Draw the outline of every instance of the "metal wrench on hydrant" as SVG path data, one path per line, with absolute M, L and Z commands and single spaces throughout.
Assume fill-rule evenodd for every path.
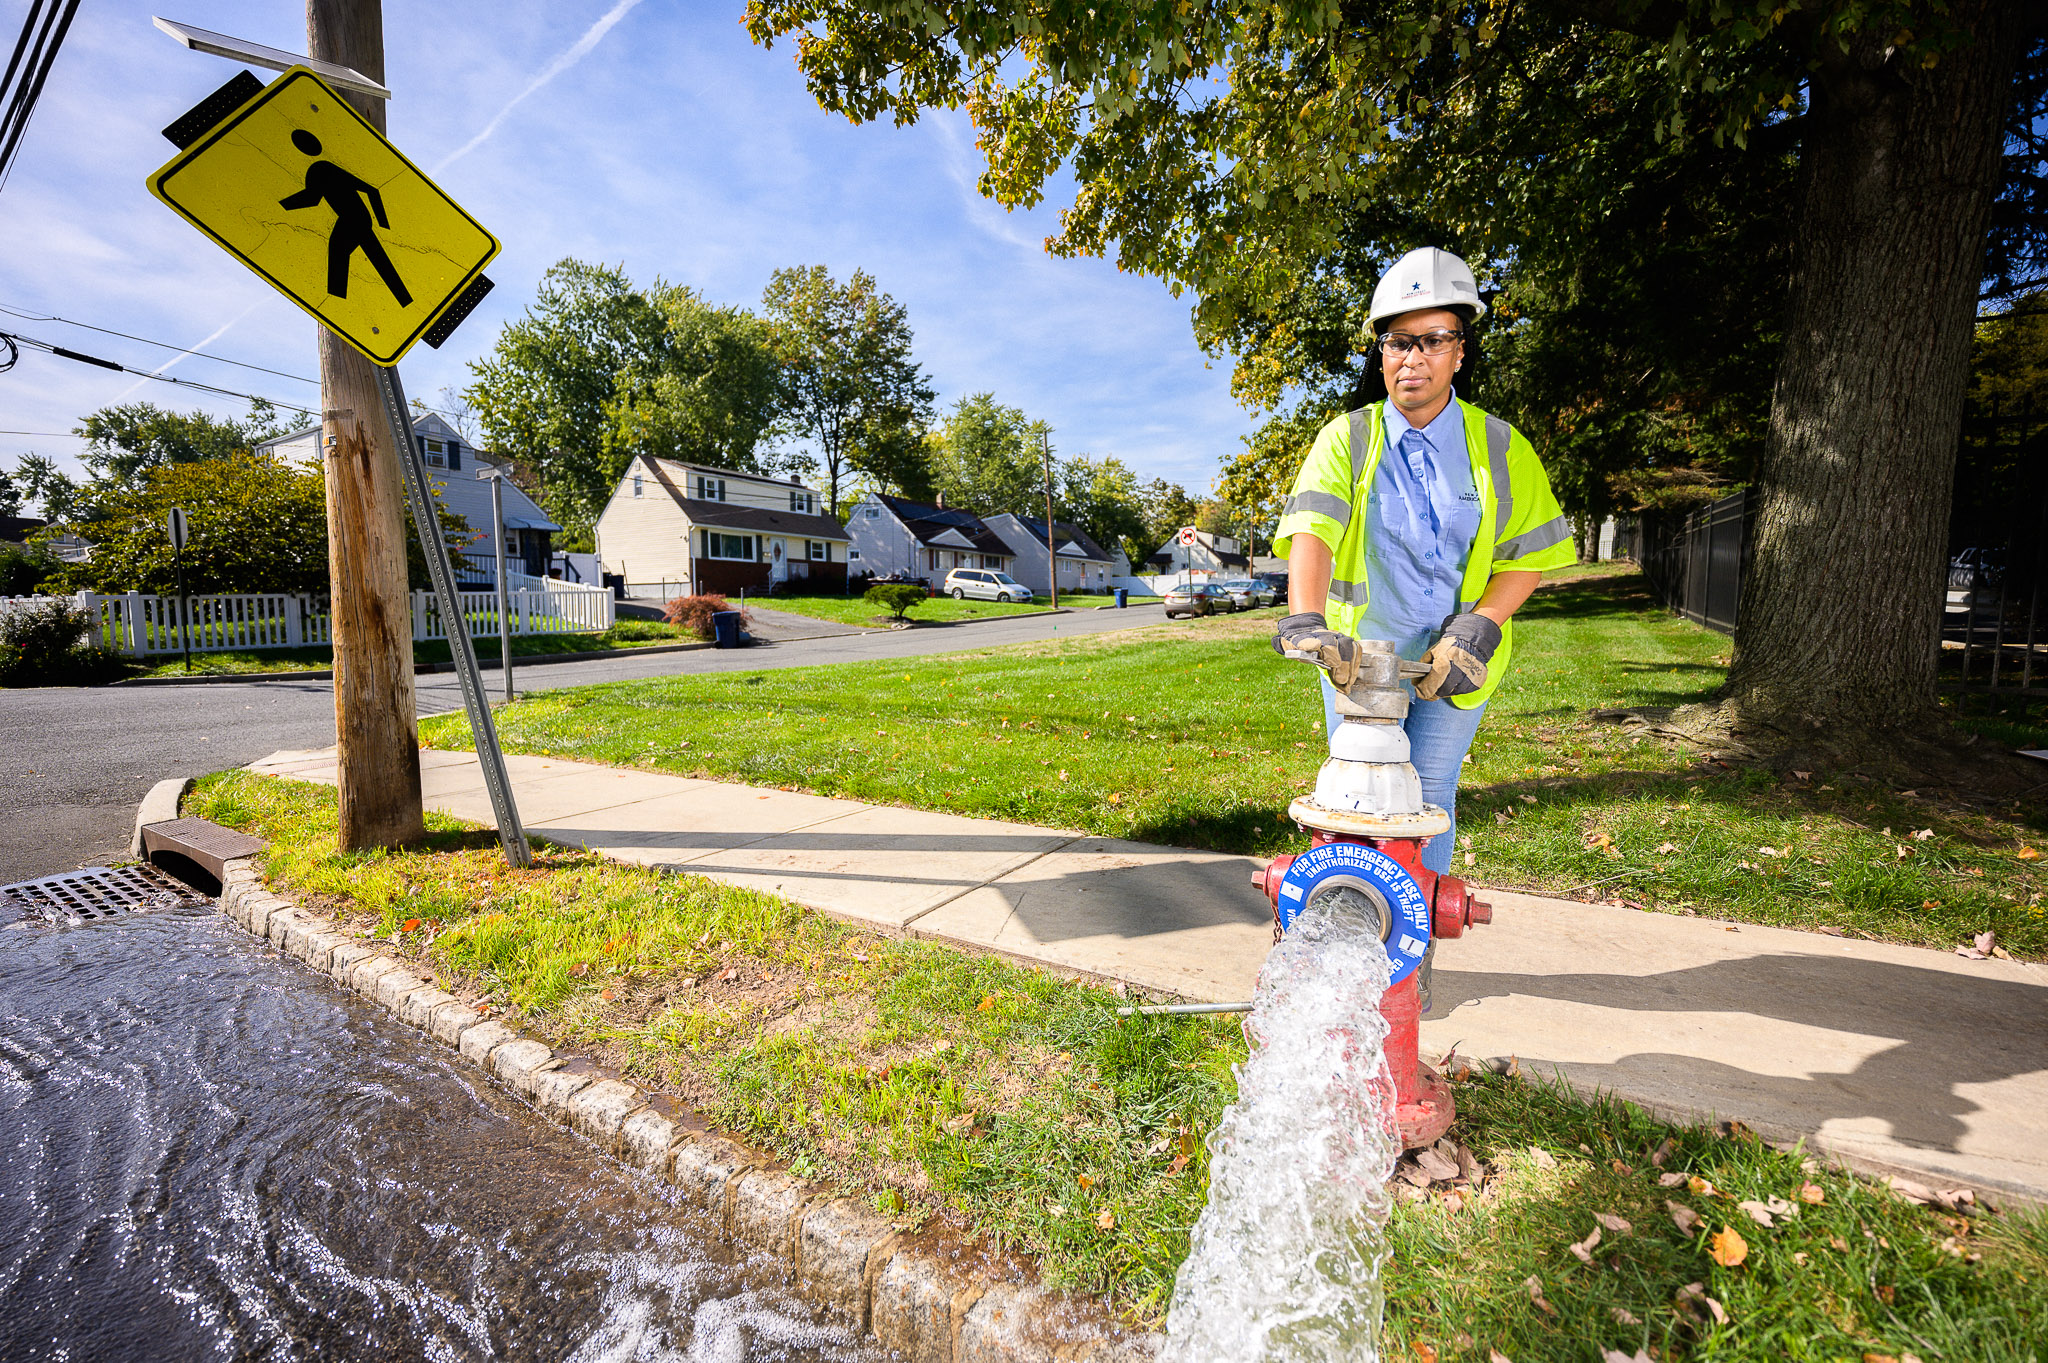
M 1336 691 L 1337 724 L 1313 794 L 1291 802 L 1288 815 L 1312 837 L 1308 853 L 1277 856 L 1252 878 L 1273 904 L 1277 928 L 1284 933 L 1304 909 L 1332 895 L 1352 895 L 1376 916 L 1393 970 L 1392 983 L 1380 1005 L 1390 1029 L 1384 1050 L 1396 1086 L 1396 1119 L 1404 1149 L 1430 1145 L 1448 1129 L 1456 1113 L 1450 1087 L 1419 1055 L 1420 973 L 1432 939 L 1461 936 L 1468 925 L 1491 922 L 1491 906 L 1474 898 L 1462 878 L 1434 873 L 1421 864 L 1421 850 L 1431 837 L 1448 836 L 1452 821 L 1444 809 L 1424 803 L 1404 727 L 1411 696 L 1403 680 L 1423 675 L 1428 669 L 1401 659 L 1389 641 L 1358 640 L 1355 676 Z M 1322 656 L 1291 651 L 1288 655 L 1330 669 Z

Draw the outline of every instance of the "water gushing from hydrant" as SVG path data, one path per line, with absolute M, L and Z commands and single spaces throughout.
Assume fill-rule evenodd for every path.
M 1237 1073 L 1238 1095 L 1210 1138 L 1210 1193 L 1174 1287 L 1162 1360 L 1168 1363 L 1308 1363 L 1313 1360 L 1377 1363 L 1384 1297 L 1379 1276 L 1387 1255 L 1383 1231 L 1389 1208 L 1387 1184 L 1400 1149 L 1393 1123 L 1393 1084 L 1382 1049 L 1389 1027 L 1379 1008 L 1392 974 L 1375 915 L 1355 889 L 1321 895 L 1295 921 L 1262 970 L 1247 1027 L 1252 1049 Z

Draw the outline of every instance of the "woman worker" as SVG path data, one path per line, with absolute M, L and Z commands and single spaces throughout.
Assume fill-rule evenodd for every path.
M 1456 794 L 1464 756 L 1512 653 L 1512 616 L 1535 588 L 1542 572 L 1575 562 L 1571 534 L 1533 449 L 1508 423 L 1456 397 L 1452 383 L 1475 350 L 1467 328 L 1487 311 L 1464 260 L 1434 247 L 1404 255 L 1380 280 L 1371 301 L 1368 389 L 1384 384 L 1385 398 L 1326 423 L 1308 453 L 1279 522 L 1273 551 L 1290 562 L 1289 615 L 1278 622 L 1274 649 L 1348 658 L 1353 638 L 1391 640 L 1402 658 L 1427 663 L 1405 725 L 1424 800 L 1452 815 L 1451 832 L 1429 839 L 1421 862 L 1437 874 L 1449 874 L 1456 841 Z M 1335 691 L 1324 677 L 1326 734 L 1336 731 Z

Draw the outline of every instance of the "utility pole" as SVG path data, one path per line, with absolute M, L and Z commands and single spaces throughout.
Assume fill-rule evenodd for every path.
M 1056 611 L 1059 607 L 1055 534 L 1053 519 L 1053 498 L 1052 475 L 1049 446 L 1049 429 L 1041 427 L 1042 452 L 1045 482 L 1046 530 L 1051 607 Z
M 317 329 L 322 389 L 322 446 L 329 543 L 341 850 L 362 850 L 407 842 L 423 834 L 402 475 L 388 422 L 383 420 L 376 367 L 364 356 L 321 326 Z M 308 56 L 347 67 L 383 84 L 385 69 L 380 0 L 306 0 Z M 380 133 L 386 126 L 384 101 L 350 92 L 343 97 Z M 422 544 L 427 555 L 444 551 L 440 545 Z

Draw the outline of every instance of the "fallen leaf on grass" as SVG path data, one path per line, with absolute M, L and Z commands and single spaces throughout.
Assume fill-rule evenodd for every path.
M 1711 1238 L 1709 1244 L 1709 1253 L 1716 1263 L 1725 1268 L 1737 1267 L 1746 1260 L 1749 1250 L 1748 1244 L 1734 1227 L 1725 1227 Z
M 614 1000 L 616 996 L 614 990 L 608 988 L 600 992 L 600 998 L 604 1001 L 610 1001 Z
M 1676 1150 L 1677 1144 L 1674 1138 L 1666 1137 L 1649 1159 L 1653 1167 L 1661 1168 Z
M 1417 1342 L 1411 1346 L 1411 1352 L 1414 1359 L 1419 1363 L 1438 1363 L 1438 1352 L 1434 1347 L 1426 1343 Z
M 1806 1266 L 1811 1256 L 1806 1251 L 1797 1251 L 1792 1256 L 1792 1260 L 1795 1265 L 1802 1267 Z
M 994 1006 L 994 1000 L 993 995 L 985 995 L 976 1006 L 976 1011 L 983 1012 L 987 1012 L 992 1010 Z
M 1690 1235 L 1699 1224 L 1701 1219 L 1695 1211 L 1684 1205 L 1667 1199 L 1666 1205 L 1673 1221 L 1682 1234 Z
M 1109 804 L 1113 806 L 1120 805 L 1123 799 L 1122 792 L 1112 792 L 1107 798 Z
M 1925 841 L 1934 837 L 1934 831 L 1930 828 L 1922 828 L 1924 829 L 1912 831 L 1910 837 L 1918 841 Z
M 1110 1209 L 1105 1209 L 1095 1218 L 1095 1224 L 1101 1229 L 1106 1231 L 1114 1228 L 1116 1223 L 1115 1214 Z
M 1591 1265 L 1593 1261 L 1592 1250 L 1598 1247 L 1602 1237 L 1601 1228 L 1595 1227 L 1587 1238 L 1568 1246 L 1569 1252 L 1583 1263 Z
M 1676 1301 L 1681 1307 L 1697 1311 L 1698 1307 L 1703 1305 L 1712 1315 L 1717 1323 L 1726 1324 L 1729 1318 L 1727 1311 L 1721 1303 L 1706 1294 L 1703 1283 L 1692 1283 L 1680 1289 L 1676 1295 Z
M 1414 1157 L 1416 1164 L 1434 1180 L 1441 1181 L 1448 1181 L 1458 1177 L 1460 1171 L 1457 1163 L 1432 1147 L 1416 1151 Z
M 1774 1214 L 1764 1203 L 1753 1200 L 1746 1200 L 1738 1203 L 1738 1208 L 1747 1214 L 1760 1225 L 1767 1228 L 1774 1226 Z
M 1667 1188 L 1674 1187 L 1686 1183 L 1688 1176 L 1681 1172 L 1674 1171 L 1660 1175 L 1658 1181 L 1660 1185 Z
M 1685 1181 L 1689 1191 L 1696 1196 L 1721 1196 L 1722 1194 L 1712 1185 L 1710 1181 L 1698 1176 L 1688 1176 Z
M 1553 1169 L 1557 1167 L 1557 1161 L 1548 1151 L 1539 1146 L 1531 1146 L 1530 1151 L 1531 1157 L 1536 1166 L 1543 1169 Z
M 1802 782 L 1809 781 L 1812 775 L 1812 771 L 1803 771 L 1794 769 L 1791 774 Z
M 1681 850 L 1677 844 L 1668 841 L 1658 845 L 1654 850 L 1656 854 L 1665 855 L 1675 853 Z
M 1532 1275 L 1525 1280 L 1524 1285 L 1534 1303 L 1537 1307 L 1553 1317 L 1559 1316 L 1559 1312 L 1545 1297 L 1539 1276 Z
M 2033 847 L 2023 845 L 2016 854 L 2017 860 L 2028 861 L 2034 861 L 2041 859 L 2041 853 Z
M 2003 954 L 1997 946 L 1995 930 L 1974 935 L 1972 946 L 1960 946 L 1955 949 L 1955 954 L 1974 960 L 1990 959 L 1995 954 Z
M 1625 1326 L 1636 1327 L 1642 1324 L 1641 1320 L 1624 1307 L 1617 1306 L 1610 1308 L 1610 1314 L 1617 1323 Z
M 1621 1350 L 1603 1350 L 1602 1363 L 1655 1363 L 1641 1348 L 1635 1354 L 1624 1354 Z M 1631 1317 L 1625 1324 L 1640 1324 Z M 1627 1314 L 1616 1308 L 1618 1316 Z
M 1489 1354 L 1488 1363 L 1513 1363 L 1513 1361 L 1498 1350 L 1489 1348 Z
M 568 973 L 571 977 L 580 978 L 586 975 L 589 969 L 588 962 L 577 962 L 568 968 Z
M 1617 1234 L 1624 1235 L 1632 1233 L 1632 1226 L 1629 1221 L 1617 1215 L 1599 1212 L 1594 1212 L 1594 1219 L 1607 1230 Z
M 731 982 L 738 978 L 739 972 L 737 967 L 727 967 L 716 976 L 717 982 Z
M 1094 1178 L 1084 1173 L 1077 1176 L 1077 1183 L 1084 1191 L 1094 1185 Z
M 418 929 L 421 924 L 421 920 L 417 918 L 409 918 L 403 924 L 399 930 L 403 933 L 410 933 Z

